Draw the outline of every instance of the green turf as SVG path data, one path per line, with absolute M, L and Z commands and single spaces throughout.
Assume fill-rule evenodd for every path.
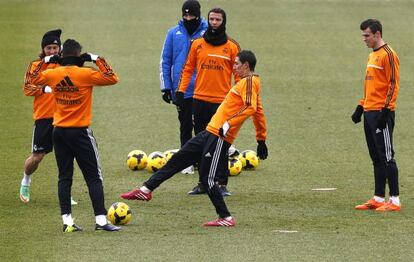
M 181 13 L 181 1 L 119 1 L 46 1 L 2 0 L 0 4 L 0 84 L 1 88 L 0 105 L 1 152 L 0 163 L 0 261 L 250 261 L 411 261 L 413 256 L 414 178 L 412 125 L 414 121 L 413 88 L 414 55 L 412 51 L 414 19 L 412 15 L 414 1 L 342 1 L 234 0 L 201 1 L 203 15 L 212 7 L 219 6 L 227 10 L 227 31 L 244 48 L 253 50 L 258 58 L 257 72 L 262 76 L 262 93 L 268 124 L 269 158 L 256 170 L 230 179 L 229 189 L 234 194 L 226 200 L 238 223 L 236 228 L 205 229 L 200 224 L 216 216 L 206 196 L 192 197 L 185 195 L 196 183 L 198 177 L 178 174 L 155 191 L 153 201 L 146 203 L 129 202 L 135 218 L 121 233 L 94 232 L 94 217 L 85 183 L 78 168 L 75 173 L 73 195 L 80 204 L 72 209 L 76 222 L 86 230 L 82 233 L 62 234 L 57 195 L 57 170 L 53 154 L 47 156 L 34 176 L 31 189 L 32 199 L 29 204 L 20 203 L 18 193 L 24 159 L 29 155 L 32 129 L 31 100 L 22 94 L 23 76 L 27 65 L 40 50 L 40 38 L 45 31 L 58 27 L 63 29 L 62 39 L 74 38 L 80 41 L 86 51 L 105 56 L 120 76 L 121 82 L 114 87 L 95 88 L 93 129 L 98 142 L 103 167 L 107 206 L 119 199 L 118 195 L 149 178 L 148 172 L 133 172 L 126 169 L 125 160 L 128 151 L 139 149 L 149 152 L 178 148 L 178 123 L 176 109 L 162 102 L 159 90 L 159 58 L 166 31 L 176 23 Z M 352 124 L 350 117 L 362 92 L 364 71 L 369 50 L 363 45 L 359 29 L 360 21 L 374 16 L 383 22 L 385 39 L 400 55 L 401 85 L 395 134 L 395 147 L 400 173 L 402 212 L 382 214 L 354 211 L 353 206 L 372 195 L 372 169 L 365 143 L 362 126 Z M 253 125 L 248 120 L 235 143 L 240 150 L 256 148 Z M 337 187 L 334 192 L 316 192 L 310 190 L 317 187 Z M 280 230 L 298 231 L 294 233 L 281 233 Z

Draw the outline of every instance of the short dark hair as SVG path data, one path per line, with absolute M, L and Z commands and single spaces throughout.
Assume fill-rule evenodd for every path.
M 256 59 L 255 55 L 252 51 L 248 50 L 242 50 L 237 54 L 237 58 L 238 56 L 240 61 L 243 65 L 246 62 L 248 62 L 249 66 L 249 69 L 252 71 L 254 71 L 256 63 Z
M 361 30 L 365 30 L 368 28 L 370 28 L 371 32 L 374 34 L 378 31 L 379 31 L 382 37 L 382 25 L 380 21 L 376 19 L 367 19 L 361 23 L 360 28 Z
M 80 55 L 82 48 L 82 47 L 80 44 L 80 43 L 73 39 L 68 39 L 64 42 L 62 52 L 62 57 L 72 56 L 76 56 Z

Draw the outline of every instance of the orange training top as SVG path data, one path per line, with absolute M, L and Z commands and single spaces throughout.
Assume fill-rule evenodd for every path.
M 206 128 L 209 132 L 219 136 L 219 130 L 227 120 L 230 127 L 226 134 L 224 140 L 232 144 L 237 135 L 237 134 L 245 120 L 251 116 L 253 116 L 253 120 L 256 130 L 256 140 L 266 140 L 267 133 L 266 122 L 260 96 L 260 79 L 258 75 L 251 75 L 240 80 L 228 93 L 224 100 L 219 107 Z
M 31 83 L 30 82 L 30 75 L 33 71 L 38 65 L 41 61 L 39 58 L 38 60 L 32 61 L 29 65 L 27 70 L 25 76 L 23 91 L 26 96 L 34 96 L 33 105 L 33 119 L 36 120 L 42 119 L 53 118 L 54 113 L 55 109 L 55 101 L 52 93 L 43 93 L 42 86 L 37 86 Z M 58 67 L 58 64 L 43 64 L 40 70 L 41 71 Z
M 80 67 L 72 65 L 68 66 L 61 66 L 55 69 L 52 69 L 40 72 L 43 62 L 39 63 L 37 70 L 35 69 L 30 77 L 33 84 L 40 85 L 48 85 L 52 87 L 54 96 L 56 101 L 56 108 L 53 125 L 57 127 L 87 127 L 91 124 L 92 106 L 92 94 L 93 86 L 112 85 L 118 82 L 118 77 L 102 57 L 98 57 L 96 64 L 100 71 L 93 68 L 87 67 Z
M 202 38 L 197 38 L 192 44 L 185 64 L 183 68 L 178 89 L 181 92 L 185 93 L 190 82 L 195 69 L 197 73 L 194 90 L 194 94 L 193 98 L 212 103 L 221 103 L 227 94 L 231 87 L 231 76 L 233 72 L 233 65 L 237 54 L 240 50 L 238 43 L 229 38 L 227 42 L 223 45 L 218 46 L 214 46 L 208 43 Z M 235 83 L 239 80 L 238 76 L 234 75 Z
M 385 107 L 395 111 L 395 105 L 399 90 L 399 59 L 395 51 L 389 46 L 386 44 L 369 54 L 364 85 L 364 98 L 360 100 L 359 104 L 364 107 L 364 111 L 380 110 Z

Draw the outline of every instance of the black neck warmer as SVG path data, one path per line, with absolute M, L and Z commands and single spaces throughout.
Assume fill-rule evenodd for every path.
M 183 19 L 184 27 L 185 27 L 187 31 L 190 36 L 196 31 L 199 26 L 201 22 L 201 20 L 198 16 L 197 18 L 190 20 Z
M 226 43 L 228 38 L 225 31 L 226 31 L 225 25 L 222 24 L 219 28 L 215 30 L 209 25 L 207 30 L 203 36 L 206 42 L 214 46 L 218 46 L 222 45 Z
M 64 57 L 60 58 L 59 63 L 60 65 L 65 66 L 70 65 L 74 65 L 80 67 L 82 67 L 84 63 L 84 62 L 80 57 L 74 56 L 67 56 L 69 57 Z
M 207 31 L 204 33 L 203 37 L 207 43 L 208 43 L 214 46 L 218 46 L 222 45 L 226 43 L 228 38 L 226 34 L 226 15 L 225 11 L 219 8 L 214 8 L 209 11 L 207 18 L 208 17 L 209 18 L 211 13 L 218 13 L 222 14 L 222 16 L 223 20 L 221 25 L 217 29 L 213 29 L 210 24 L 210 21 L 209 23 Z

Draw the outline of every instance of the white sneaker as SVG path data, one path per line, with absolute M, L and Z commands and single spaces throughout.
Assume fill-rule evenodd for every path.
M 189 174 L 194 174 L 194 168 L 192 165 L 186 168 L 181 171 L 182 174 L 191 175 Z
M 238 156 L 239 155 L 239 151 L 237 149 L 234 145 L 231 145 L 228 150 L 228 154 L 229 158 L 234 158 Z
M 71 205 L 73 206 L 78 204 L 71 196 Z

